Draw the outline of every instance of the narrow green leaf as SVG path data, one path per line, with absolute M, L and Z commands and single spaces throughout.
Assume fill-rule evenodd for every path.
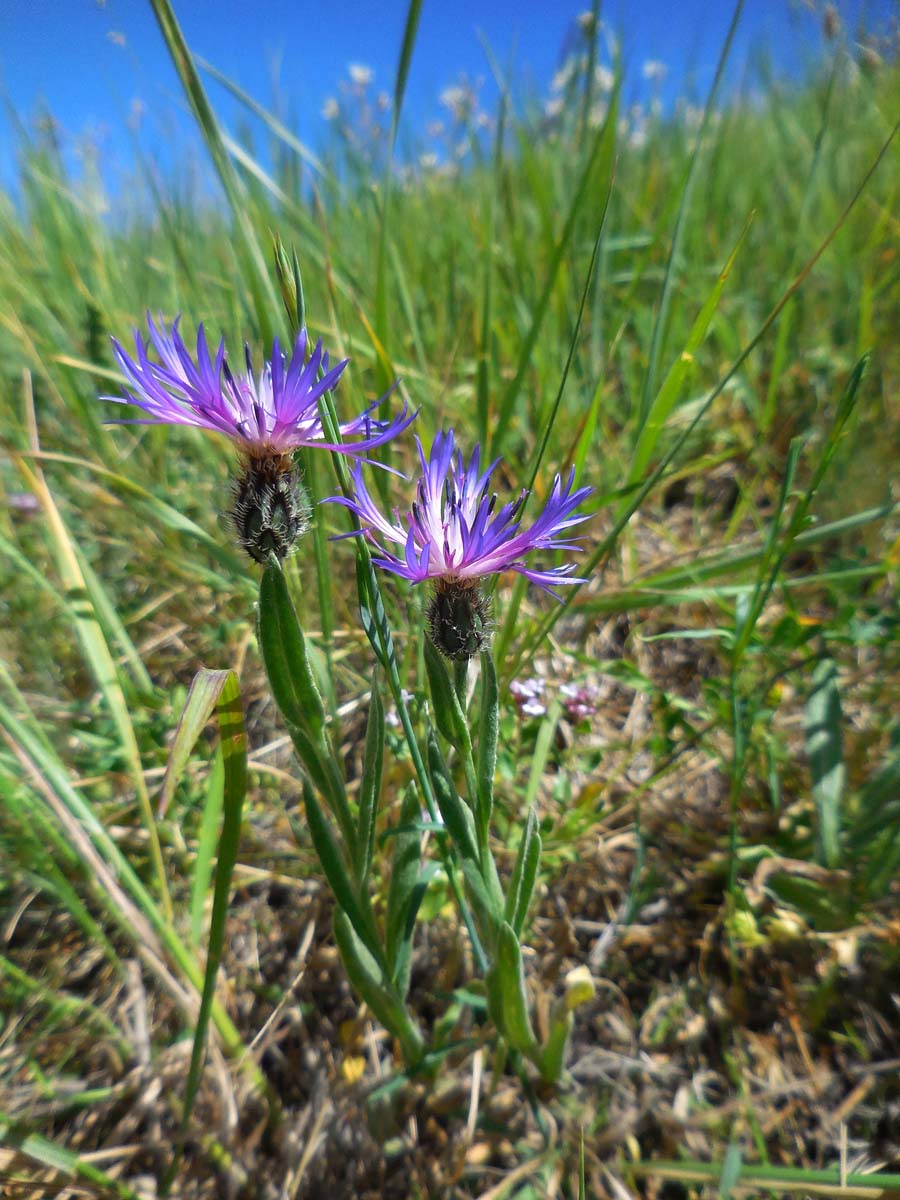
M 159 803 L 160 816 L 164 814 L 199 738 L 220 701 L 224 685 L 229 672 L 208 670 L 203 668 L 194 676 L 171 743 Z
M 245 189 L 235 170 L 225 145 L 220 128 L 169 0 L 150 0 L 163 37 L 212 159 L 230 207 L 234 221 L 236 234 L 236 247 L 244 269 L 244 277 L 253 297 L 256 318 L 264 341 L 270 344 L 273 336 L 272 317 L 277 308 L 277 298 L 268 273 L 264 256 L 251 220 Z
M 415 783 L 411 782 L 407 788 L 401 808 L 399 823 L 403 832 L 398 832 L 394 840 L 394 848 L 387 902 L 386 929 L 386 953 L 392 979 L 401 996 L 405 996 L 408 986 L 412 941 L 416 915 L 427 885 L 420 880 L 421 836 L 415 826 L 420 810 L 419 794 Z
M 881 1172 L 844 1172 L 837 1166 L 823 1170 L 806 1169 L 777 1166 L 744 1164 L 740 1177 L 742 1191 L 796 1193 L 805 1196 L 840 1197 L 851 1194 L 855 1200 L 893 1200 L 900 1188 L 900 1174 Z M 721 1180 L 724 1164 L 683 1159 L 676 1161 L 657 1161 L 635 1164 L 633 1171 L 637 1176 L 688 1183 L 707 1184 L 714 1189 Z
M 173 913 L 157 826 L 146 784 L 140 752 L 130 711 L 110 648 L 80 565 L 80 555 L 45 479 L 39 463 L 28 464 L 22 456 L 14 455 L 18 468 L 42 507 L 50 536 L 50 545 L 65 596 L 65 600 L 75 626 L 84 657 L 102 694 L 117 731 L 121 749 L 135 788 L 138 807 L 149 841 L 150 856 L 166 917 L 171 921 Z M 30 376 L 25 377 L 25 403 L 34 423 L 32 433 L 35 449 L 39 449 Z
M 504 916 L 517 936 L 521 935 L 536 880 L 541 852 L 541 840 L 538 828 L 536 811 L 534 807 L 529 810 L 508 889 Z
M 262 121 L 279 140 L 296 154 L 298 158 L 320 175 L 328 174 L 324 165 L 311 149 L 306 146 L 272 113 L 241 88 L 229 77 L 200 55 L 195 53 L 193 59 L 201 69 L 227 89 L 237 100 Z
M 201 670 L 193 682 L 186 706 L 192 715 L 180 721 L 176 741 L 180 741 L 179 753 L 183 753 L 186 737 L 193 735 L 192 747 L 199 732 L 195 716 L 205 709 L 207 716 L 215 707 L 220 733 L 220 750 L 223 769 L 222 824 L 220 838 L 204 979 L 187 1080 L 182 1117 L 182 1131 L 186 1130 L 199 1087 L 215 993 L 215 983 L 224 948 L 225 930 L 232 876 L 236 861 L 246 787 L 246 737 L 237 676 L 231 671 L 211 671 Z M 181 1148 L 180 1144 L 168 1173 L 172 1178 Z
M 376 822 L 381 785 L 385 731 L 384 709 L 377 681 L 373 680 L 370 701 L 359 801 L 357 851 L 359 860 L 357 874 L 361 883 L 365 883 L 371 868 L 375 838 Z
M 650 409 L 650 398 L 654 391 L 659 360 L 661 356 L 668 324 L 669 308 L 677 276 L 676 269 L 683 231 L 706 133 L 745 0 L 737 0 L 717 64 L 716 70 L 705 105 L 700 127 L 685 177 L 669 254 L 667 261 L 660 300 L 652 335 L 640 405 L 640 425 L 643 426 Z
M 467 891 L 482 942 L 487 950 L 489 959 L 493 957 L 497 941 L 499 927 L 502 920 L 502 906 L 494 902 L 481 875 L 477 860 L 464 857 L 461 861 L 461 868 Z
M 471 811 L 457 793 L 445 761 L 433 731 L 429 730 L 427 746 L 428 754 L 429 772 L 437 804 L 447 830 L 463 860 L 470 860 L 477 864 L 479 860 L 476 832 Z
M 366 555 L 358 554 L 356 561 L 357 584 L 361 621 L 363 628 L 375 654 L 381 664 L 390 675 L 392 668 L 396 671 L 396 661 L 390 628 L 370 559 Z
M 384 955 L 371 913 L 364 908 L 351 880 L 341 849 L 309 783 L 304 780 L 304 799 L 309 831 L 316 853 L 339 907 L 347 916 L 359 936 L 382 970 L 385 966 Z
M 422 7 L 422 0 L 410 0 L 395 80 L 390 138 L 390 152 L 383 181 L 383 195 L 377 252 L 374 309 L 374 330 L 378 344 L 389 351 L 389 338 L 390 328 L 387 284 L 390 236 L 390 218 L 392 210 L 393 172 L 393 158 L 402 106 Z M 393 381 L 379 354 L 379 379 L 381 390 L 386 390 Z
M 201 940 L 204 908 L 212 876 L 216 844 L 224 797 L 224 765 L 221 750 L 217 748 L 210 769 L 207 784 L 206 798 L 201 816 L 196 859 L 192 878 L 190 912 L 190 934 L 193 945 L 198 946 Z
M 491 1003 L 492 1015 L 499 1030 L 512 1047 L 531 1057 L 537 1053 L 538 1046 L 530 1020 L 519 942 L 509 923 L 503 921 L 499 928 L 495 962 L 488 975 L 488 992 Z
M 444 659 L 427 635 L 424 639 L 424 657 L 435 721 L 439 731 L 451 745 L 471 754 L 471 740 L 465 716 Z
M 356 829 L 352 821 L 347 825 L 343 812 L 346 802 L 343 780 L 340 776 L 338 767 L 329 754 L 316 744 L 304 730 L 289 724 L 288 731 L 298 757 L 334 815 L 340 821 L 342 834 L 348 838 L 348 845 L 356 845 Z
M 264 569 L 260 584 L 258 632 L 261 651 L 274 696 L 280 710 L 288 723 L 310 733 L 317 739 L 321 735 L 325 721 L 325 709 L 310 664 L 304 636 L 280 566 L 270 562 Z
M 395 144 L 404 97 L 422 8 L 422 0 L 410 0 L 406 18 L 395 80 L 393 100 L 391 137 L 392 153 Z
M 40 1135 L 34 1133 L 25 1125 L 17 1122 L 13 1118 L 0 1111 L 0 1144 L 42 1166 L 68 1178 L 82 1181 L 101 1197 L 106 1196 L 115 1197 L 119 1200 L 141 1200 L 136 1192 L 68 1149 Z
M 732 1141 L 727 1148 L 722 1166 L 719 1182 L 719 1195 L 722 1200 L 730 1200 L 734 1188 L 740 1179 L 742 1170 L 742 1154 L 740 1145 Z
M 829 867 L 838 867 L 841 859 L 839 836 L 841 821 L 841 809 L 846 777 L 842 746 L 842 710 L 837 669 L 833 659 L 825 658 L 817 664 L 812 676 L 812 689 L 806 703 L 804 721 L 807 753 L 809 757 L 814 796 L 819 818 L 820 862 Z
M 530 326 L 522 341 L 515 374 L 502 396 L 490 442 L 492 457 L 502 450 L 502 442 L 513 415 L 515 404 L 521 390 L 557 281 L 558 274 L 569 249 L 578 216 L 591 192 L 590 185 L 601 162 L 605 176 L 611 174 L 618 102 L 618 85 L 611 99 L 607 117 L 595 136 L 594 142 L 573 194 L 561 234 L 554 248 L 545 278 L 544 286 L 533 311 Z
M 494 780 L 496 765 L 499 724 L 499 693 L 495 667 L 491 653 L 486 651 L 481 654 L 481 691 L 477 756 L 477 813 L 484 837 L 489 827 L 493 806 Z
M 503 150 L 508 102 L 508 90 L 504 82 L 497 80 L 500 92 L 492 158 L 492 172 L 488 185 L 488 195 L 482 270 L 481 327 L 477 369 L 476 408 L 476 425 L 479 445 L 486 446 L 489 440 L 490 393 L 490 373 L 492 350 L 492 285 L 496 262 L 495 240 L 497 199 L 503 172 Z
M 707 333 L 718 306 L 724 288 L 753 219 L 751 213 L 726 263 L 694 322 L 683 349 L 672 365 L 658 393 L 650 406 L 640 429 L 627 482 L 634 485 L 642 478 L 657 446 L 666 424 L 680 397 L 694 366 L 696 355 Z
M 559 701 L 553 701 L 542 721 L 537 736 L 526 790 L 525 801 L 529 809 L 535 805 L 540 784 L 549 755 L 562 709 Z
M 350 981 L 360 998 L 365 1002 L 382 1025 L 400 1042 L 406 1064 L 411 1066 L 419 1062 L 424 1053 L 425 1045 L 420 1031 L 384 974 L 382 968 L 373 956 L 346 913 L 337 909 L 334 916 L 334 929 L 335 939 Z

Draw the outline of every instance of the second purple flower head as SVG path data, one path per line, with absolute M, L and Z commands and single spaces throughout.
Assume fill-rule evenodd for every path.
M 517 518 L 527 493 L 497 508 L 497 494 L 490 491 L 490 479 L 499 459 L 482 471 L 478 445 L 466 464 L 451 432 L 436 434 L 429 458 L 417 438 L 422 471 L 413 503 L 404 520 L 395 508 L 393 522 L 382 514 L 365 486 L 359 464 L 353 471 L 354 497 L 332 497 L 333 502 L 345 505 L 358 516 L 364 532 L 381 551 L 373 560 L 379 566 L 414 583 L 432 580 L 435 590 L 428 612 L 429 630 L 434 644 L 450 659 L 468 659 L 485 647 L 489 641 L 488 604 L 481 587 L 482 578 L 509 570 L 516 571 L 555 596 L 554 587 L 585 582 L 574 575 L 574 564 L 545 568 L 529 567 L 524 559 L 535 550 L 579 550 L 566 531 L 588 518 L 574 510 L 593 491 L 589 487 L 574 489 L 574 470 L 565 483 L 557 474 L 543 510 L 525 530 Z

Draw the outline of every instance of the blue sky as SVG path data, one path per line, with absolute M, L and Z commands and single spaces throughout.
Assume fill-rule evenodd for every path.
M 0 89 L 17 115 L 30 119 L 44 103 L 59 122 L 69 151 L 82 136 L 98 142 L 104 161 L 130 162 L 128 118 L 138 104 L 144 111 L 141 137 L 149 149 L 161 154 L 173 128 L 185 135 L 190 123 L 178 113 L 183 101 L 149 4 L 142 0 L 9 0 L 0 3 Z M 391 89 L 407 6 L 394 0 L 329 0 L 328 4 L 283 0 L 176 0 L 175 7 L 190 46 L 268 106 L 277 92 L 287 102 L 301 138 L 316 147 L 327 134 L 321 106 L 354 61 L 374 69 L 374 88 Z M 417 128 L 441 114 L 437 96 L 462 73 L 487 79 L 484 99 L 490 108 L 492 88 L 480 34 L 504 64 L 513 56 L 517 80 L 528 80 L 546 94 L 575 18 L 588 4 L 540 0 L 425 0 L 404 113 Z M 670 67 L 666 87 L 669 97 L 691 85 L 700 98 L 708 88 L 733 7 L 727 0 L 606 0 L 601 9 L 605 22 L 622 32 L 626 79 L 637 90 L 645 60 L 660 60 Z M 782 70 L 792 74 L 821 46 L 821 21 L 802 0 L 747 0 L 730 68 L 732 84 L 744 79 L 748 57 L 763 46 Z M 846 0 L 838 5 L 850 28 L 859 20 L 878 22 L 893 7 L 888 0 Z M 12 141 L 0 125 L 0 181 L 9 182 L 15 162 Z M 236 105 L 212 82 L 209 91 L 226 124 L 238 120 Z

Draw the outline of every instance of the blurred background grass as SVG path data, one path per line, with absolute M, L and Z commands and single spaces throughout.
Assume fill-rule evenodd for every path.
M 272 235 L 298 251 L 309 331 L 351 362 L 336 399 L 349 415 L 398 378 L 426 443 L 442 424 L 504 456 L 501 480 L 513 492 L 534 474 L 539 495 L 569 463 L 598 491 L 585 549 L 595 576 L 563 612 L 500 581 L 495 600 L 499 668 L 506 690 L 498 838 L 514 842 L 525 795 L 538 799 L 546 823 L 546 903 L 534 932 L 548 988 L 563 959 L 584 960 L 611 915 L 625 919 L 624 947 L 607 971 L 628 992 L 642 1050 L 669 1049 L 667 1029 L 700 1002 L 688 982 L 697 954 L 715 944 L 730 1014 L 725 1047 L 696 1053 L 745 1100 L 757 1084 L 749 1058 L 753 978 L 796 1035 L 804 1068 L 850 1055 L 856 1068 L 896 1054 L 896 868 L 900 858 L 896 490 L 900 293 L 897 253 L 898 147 L 885 147 L 898 116 L 896 47 L 849 37 L 823 9 L 826 28 L 807 75 L 786 80 L 766 72 L 728 102 L 635 110 L 620 103 L 620 64 L 585 20 L 549 100 L 502 81 L 499 108 L 486 112 L 463 86 L 450 98 L 445 150 L 405 133 L 392 168 L 388 151 L 404 73 L 386 107 L 357 79 L 342 94 L 320 162 L 266 109 L 252 137 L 222 131 L 186 59 L 181 71 L 213 160 L 166 172 L 137 149 L 130 184 L 109 196 L 99 175 L 70 175 L 52 123 L 13 122 L 19 163 L 15 190 L 0 197 L 0 575 L 2 680 L 0 770 L 7 1142 L 27 1128 L 91 1150 L 105 1143 L 108 1113 L 92 1135 L 59 1122 L 71 1095 L 120 1085 L 96 1063 L 98 1037 L 127 1063 L 133 1042 L 115 1016 L 127 960 L 144 934 L 77 841 L 97 818 L 141 879 L 148 907 L 177 929 L 186 923 L 206 786 L 203 771 L 190 771 L 159 829 L 174 911 L 166 912 L 147 819 L 185 692 L 199 664 L 238 671 L 248 719 L 253 785 L 238 877 L 243 887 L 300 884 L 309 859 L 290 848 L 291 766 L 264 688 L 253 631 L 254 568 L 237 557 L 225 519 L 232 463 L 229 447 L 188 429 L 103 427 L 110 410 L 96 396 L 121 390 L 108 344 L 155 311 L 225 338 L 234 356 L 246 339 L 257 360 L 286 329 L 272 263 Z M 337 542 L 317 570 L 311 540 L 290 565 L 352 759 L 370 670 L 353 598 L 352 555 Z M 738 1131 L 728 1119 L 697 1140 L 647 1133 L 640 1151 L 718 1155 L 744 1140 L 763 1160 L 818 1166 L 835 1161 L 837 1133 L 771 1130 L 747 1099 Z M 900 1095 L 877 1073 L 877 1103 L 847 1108 L 853 1144 L 866 1163 L 890 1163 L 900 1148 L 878 1114 L 895 1112 Z M 416 691 L 419 598 L 390 586 L 393 617 Z M 594 1083 L 566 1112 L 564 1129 L 606 1129 L 615 1103 Z M 171 1012 L 147 1034 L 155 1056 L 175 1045 L 182 1025 Z M 664 997 L 676 1005 L 662 1032 L 638 1011 Z M 235 1002 L 246 1042 L 270 1010 Z M 575 921 L 568 950 L 558 950 L 553 904 Z M 853 997 L 862 972 L 881 982 L 865 1013 Z M 648 963 L 628 957 L 641 928 L 652 929 Z M 671 925 L 653 932 L 652 904 L 669 896 Z M 309 482 L 319 497 L 335 487 L 324 463 Z M 339 513 L 318 510 L 323 532 L 341 530 Z M 406 502 L 400 481 L 379 481 L 397 504 Z M 845 1099 L 852 1072 L 835 1083 L 834 1106 Z M 394 451 L 398 466 L 413 466 L 409 447 Z

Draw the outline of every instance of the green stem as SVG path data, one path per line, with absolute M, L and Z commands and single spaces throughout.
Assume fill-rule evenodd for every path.
M 440 820 L 431 782 L 424 764 L 403 694 L 402 686 L 395 659 L 387 651 L 387 646 L 381 645 L 389 687 L 403 729 L 409 752 L 430 819 L 438 825 Z M 476 930 L 471 912 L 459 882 L 452 852 L 442 837 L 438 841 L 442 863 L 452 892 L 467 930 L 479 970 L 483 975 L 487 969 L 487 959 Z M 331 393 L 326 393 L 321 399 L 321 410 L 326 434 L 331 442 L 340 443 L 341 436 Z M 357 554 L 364 566 L 368 584 L 374 597 L 380 598 L 380 591 L 367 544 L 362 538 L 357 538 Z M 353 497 L 353 488 L 346 463 L 340 454 L 334 453 L 332 457 L 341 490 L 346 497 Z
M 453 682 L 459 704 L 464 714 L 466 713 L 467 705 L 467 680 L 469 660 L 465 658 L 454 660 Z

